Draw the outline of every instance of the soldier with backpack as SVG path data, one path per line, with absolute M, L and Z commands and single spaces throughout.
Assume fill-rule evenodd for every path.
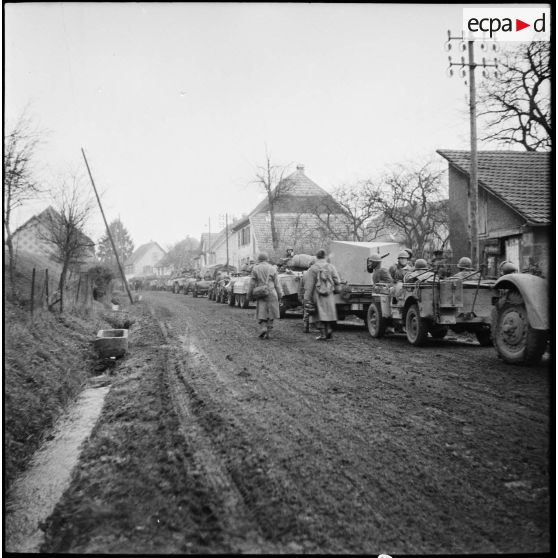
M 337 315 L 334 297 L 334 288 L 341 283 L 336 267 L 326 261 L 326 252 L 321 248 L 316 254 L 316 261 L 309 269 L 305 282 L 304 303 L 313 302 L 316 308 L 316 312 L 310 315 L 310 323 L 315 323 L 320 331 L 320 336 L 316 337 L 317 340 L 322 340 L 331 339 L 333 328 L 332 324 L 337 321 Z

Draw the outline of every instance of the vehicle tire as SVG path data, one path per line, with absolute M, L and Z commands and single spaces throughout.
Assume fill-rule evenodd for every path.
M 232 307 L 236 306 L 235 305 L 235 294 L 231 292 L 229 295 L 228 305 Z
M 535 330 L 530 327 L 525 304 L 521 302 L 505 302 L 497 312 L 496 322 L 493 334 L 493 341 L 497 352 L 504 362 L 511 364 L 536 364 L 545 352 L 547 335 L 545 331 Z
M 475 330 L 475 334 L 480 345 L 484 347 L 492 346 L 493 344 L 490 328 L 482 328 Z
M 375 338 L 380 338 L 384 336 L 387 324 L 385 319 L 382 315 L 380 306 L 376 302 L 372 302 L 369 306 L 367 311 L 366 322 L 370 335 Z
M 196 288 L 195 287 L 192 291 L 192 296 L 193 298 L 197 298 L 198 296 L 198 292 Z
M 286 315 L 287 309 L 286 305 L 281 301 L 279 303 L 279 315 L 280 319 L 284 319 Z
M 406 325 L 406 333 L 409 343 L 415 346 L 420 346 L 424 344 L 427 338 L 428 332 L 428 327 L 427 320 L 421 318 L 419 308 L 417 304 L 412 304 L 407 311 L 405 323 Z
M 240 304 L 241 308 L 246 309 L 249 307 L 249 302 L 248 298 L 246 294 L 242 294 L 241 297 Z
M 444 325 L 435 325 L 430 328 L 430 335 L 435 339 L 442 339 L 447 335 L 448 331 L 448 327 Z

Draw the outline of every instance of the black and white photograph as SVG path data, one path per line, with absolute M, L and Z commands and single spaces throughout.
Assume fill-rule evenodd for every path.
M 3 347 L 4 552 L 10 554 L 175 555 L 194 554 L 334 554 L 382 556 L 553 554 L 555 550 L 555 405 L 554 320 L 549 289 L 556 282 L 549 256 L 554 249 L 553 10 L 550 4 L 186 2 L 62 2 L 4 2 L 3 7 Z

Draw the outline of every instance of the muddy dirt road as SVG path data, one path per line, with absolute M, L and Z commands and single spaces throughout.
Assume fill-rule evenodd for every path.
M 430 341 L 426 348 L 412 348 L 401 334 L 376 341 L 358 326 L 340 325 L 331 342 L 320 343 L 303 333 L 300 318 L 279 320 L 271 340 L 258 340 L 253 309 L 244 310 L 211 301 L 166 293 L 146 293 L 144 301 L 161 325 L 167 340 L 169 381 L 187 443 L 194 447 L 216 489 L 223 495 L 224 528 L 234 537 L 290 543 L 286 551 L 421 553 L 522 552 L 549 550 L 548 439 L 549 394 L 548 361 L 535 368 L 512 367 L 499 362 L 493 349 L 457 340 Z
M 161 292 L 146 292 L 142 301 L 127 310 L 135 316 L 128 355 L 117 364 L 100 418 L 83 448 L 69 487 L 44 525 L 45 539 L 41 552 L 102 553 L 322 553 L 419 554 L 543 552 L 550 550 L 549 431 L 549 362 L 530 368 L 506 366 L 498 360 L 494 350 L 463 339 L 431 340 L 423 349 L 412 348 L 402 334 L 375 340 L 359 325 L 340 325 L 332 341 L 320 342 L 302 332 L 301 318 L 278 320 L 271 340 L 258 339 L 254 308 L 245 310 L 200 298 Z

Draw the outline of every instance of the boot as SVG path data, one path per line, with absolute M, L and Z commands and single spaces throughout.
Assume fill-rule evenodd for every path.
M 326 340 L 325 330 L 324 326 L 319 326 L 320 335 L 317 338 L 316 336 L 316 340 Z
M 267 328 L 265 324 L 263 323 L 260 324 L 260 329 L 259 338 L 264 339 L 267 334 Z
M 310 331 L 310 327 L 308 322 L 305 322 L 304 325 L 304 330 L 303 328 L 304 333 L 309 333 Z
M 326 324 L 325 328 L 326 334 L 326 339 L 332 339 L 332 335 L 333 329 L 331 325 L 332 324 Z

